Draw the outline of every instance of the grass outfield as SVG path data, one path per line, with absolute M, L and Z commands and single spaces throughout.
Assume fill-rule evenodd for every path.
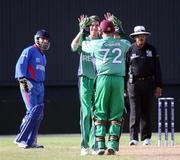
M 39 144 L 42 144 L 46 147 L 43 149 L 24 149 L 20 148 L 13 144 L 13 140 L 16 136 L 0 136 L 0 160 L 180 160 L 180 133 L 175 133 L 175 147 L 157 147 L 157 134 L 153 134 L 152 141 L 152 146 L 142 146 L 142 143 L 139 143 L 136 147 L 128 146 L 129 138 L 129 134 L 122 134 L 120 145 L 120 149 L 116 156 L 109 156 L 105 155 L 101 156 L 93 156 L 91 155 L 82 157 L 80 154 L 80 135 L 39 135 L 38 140 Z

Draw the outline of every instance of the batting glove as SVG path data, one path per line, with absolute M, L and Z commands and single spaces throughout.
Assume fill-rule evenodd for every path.
M 20 86 L 25 92 L 29 92 L 31 90 L 32 86 L 33 85 L 29 82 L 31 81 L 29 81 L 25 78 L 19 78 L 18 80 L 20 84 Z

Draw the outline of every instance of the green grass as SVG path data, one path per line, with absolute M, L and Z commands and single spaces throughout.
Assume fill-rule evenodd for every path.
M 148 148 L 143 149 L 141 144 L 138 145 L 142 147 L 132 148 L 128 147 L 129 138 L 129 134 L 122 134 L 120 144 L 120 150 L 118 155 L 114 156 L 106 156 L 108 155 L 100 156 L 94 156 L 90 155 L 84 157 L 80 156 L 80 135 L 39 135 L 38 139 L 38 143 L 43 145 L 46 147 L 43 149 L 24 149 L 17 147 L 13 142 L 13 138 L 14 140 L 15 136 L 0 136 L 0 160 L 94 160 L 92 159 L 99 160 L 117 160 L 115 159 L 122 160 L 140 160 L 144 159 L 146 160 L 149 158 L 145 158 L 148 153 L 146 154 L 143 153 L 153 148 Z M 160 159 L 160 151 L 155 151 L 158 150 L 157 143 L 157 134 L 153 134 L 152 139 L 153 147 L 154 151 L 152 152 L 158 155 L 156 156 L 159 156 L 158 160 Z M 178 150 L 179 150 L 180 142 L 180 133 L 176 133 L 175 136 L 175 141 L 177 147 L 178 145 Z M 180 156 L 179 151 L 178 151 L 173 150 L 173 154 L 172 157 L 167 158 L 172 160 L 172 159 Z M 172 152 L 172 149 L 167 147 L 170 150 L 167 150 Z M 132 152 L 132 154 L 128 154 L 128 152 Z M 142 151 L 142 154 L 140 154 L 140 151 Z M 164 153 L 164 150 L 161 151 Z M 164 148 L 165 150 L 165 147 L 161 147 Z M 154 160 L 154 158 L 151 159 Z M 165 158 L 162 159 L 165 160 Z

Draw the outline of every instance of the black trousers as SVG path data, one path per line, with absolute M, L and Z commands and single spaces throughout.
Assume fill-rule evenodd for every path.
M 146 139 L 147 138 L 151 138 L 152 132 L 152 123 L 151 119 L 152 107 L 154 99 L 154 84 L 153 79 L 148 79 L 146 80 L 135 80 L 132 84 L 128 82 L 128 84 L 127 84 L 129 97 L 130 109 L 129 129 L 130 133 L 130 140 L 138 140 L 138 135 L 140 129 L 141 141 L 142 141 Z

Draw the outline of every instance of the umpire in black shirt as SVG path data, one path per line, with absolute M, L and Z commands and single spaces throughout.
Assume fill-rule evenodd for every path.
M 128 51 L 126 55 L 126 66 L 127 88 L 127 95 L 129 96 L 130 108 L 130 122 L 129 126 L 130 132 L 130 145 L 138 145 L 138 134 L 140 128 L 141 141 L 143 141 L 143 145 L 151 145 L 151 137 L 152 133 L 151 124 L 151 115 L 154 96 L 161 96 L 161 86 L 162 88 L 161 72 L 159 59 L 159 55 L 157 53 L 155 48 L 151 44 L 146 43 L 146 38 L 151 34 L 145 31 L 145 26 L 135 26 L 134 29 L 134 33 L 130 34 L 130 37 L 134 39 L 135 43 L 132 44 Z

